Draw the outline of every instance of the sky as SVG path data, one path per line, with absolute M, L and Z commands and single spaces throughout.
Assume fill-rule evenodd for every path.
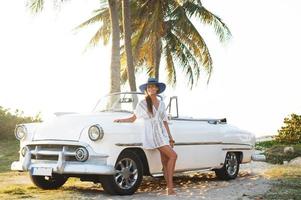
M 227 0 L 203 0 L 203 5 L 208 9 L 222 18 L 229 27 L 233 35 L 232 39 L 225 44 L 220 44 L 213 30 L 209 27 L 196 23 L 197 28 L 203 36 L 209 48 L 213 61 L 213 71 L 209 84 L 206 83 L 207 76 L 203 73 L 197 86 L 190 90 L 183 75 L 178 77 L 178 85 L 174 88 L 168 86 L 164 95 L 167 101 L 169 96 L 178 96 L 180 115 L 204 118 L 219 118 L 226 117 L 229 123 L 241 128 L 252 132 L 258 136 L 276 134 L 283 124 L 283 119 L 292 113 L 301 114 L 301 95 L 300 91 L 301 81 L 300 39 L 301 31 L 300 24 L 301 14 L 298 10 L 301 6 L 301 2 L 297 0 Z M 9 108 L 12 112 L 16 109 L 23 110 L 25 115 L 34 115 L 40 112 L 43 119 L 48 120 L 55 112 L 62 111 L 84 112 L 91 111 L 98 99 L 109 92 L 110 45 L 106 46 L 101 45 L 85 52 L 86 44 L 97 29 L 96 25 L 80 31 L 72 30 L 91 15 L 92 11 L 99 6 L 99 0 L 69 1 L 57 9 L 53 9 L 52 1 L 47 1 L 45 12 L 33 17 L 25 7 L 25 1 L 16 0 L 0 1 L 0 22 L 1 26 L 0 39 L 0 107 Z M 137 85 L 145 83 L 147 76 L 141 72 L 137 77 Z M 165 82 L 164 65 L 159 80 Z M 178 75 L 183 74 L 179 68 Z M 128 90 L 126 86 L 123 91 Z

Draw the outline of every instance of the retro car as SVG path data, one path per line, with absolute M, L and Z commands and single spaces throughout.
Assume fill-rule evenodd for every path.
M 15 129 L 15 136 L 20 142 L 19 160 L 12 163 L 11 169 L 18 171 L 28 171 L 32 182 L 38 187 L 44 189 L 53 189 L 61 187 L 69 177 L 78 177 L 82 181 L 90 181 L 101 184 L 105 192 L 110 194 L 127 195 L 133 194 L 138 188 L 144 176 L 163 176 L 159 150 L 142 149 L 141 134 L 144 130 L 143 119 L 139 119 L 132 123 L 114 123 L 113 119 L 128 117 L 133 111 L 140 100 L 144 98 L 143 93 L 133 92 L 121 92 L 107 95 L 98 102 L 91 113 L 58 113 L 50 120 L 39 123 L 18 124 Z M 177 153 L 178 157 L 175 168 L 176 173 L 199 170 L 204 170 L 214 171 L 217 177 L 224 180 L 235 179 L 238 175 L 240 164 L 251 162 L 251 156 L 254 152 L 255 138 L 253 134 L 228 124 L 226 119 L 199 119 L 188 117 L 179 117 L 178 98 L 174 96 L 169 98 L 165 104 L 168 115 L 168 121 L 175 143 L 174 149 Z M 157 97 L 164 101 L 162 96 Z

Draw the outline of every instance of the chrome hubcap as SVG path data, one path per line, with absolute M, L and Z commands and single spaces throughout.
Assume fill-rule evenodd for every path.
M 116 183 L 120 188 L 124 189 L 128 189 L 132 187 L 136 183 L 138 176 L 138 170 L 136 164 L 133 160 L 128 158 L 124 158 L 117 163 L 115 167 L 116 171 L 115 178 L 114 178 Z
M 233 176 L 237 171 L 237 165 L 238 167 L 237 163 L 238 164 L 237 158 L 235 153 L 228 153 L 226 157 L 226 169 L 229 175 Z

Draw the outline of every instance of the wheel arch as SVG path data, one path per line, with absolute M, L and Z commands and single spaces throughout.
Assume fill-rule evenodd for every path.
M 137 154 L 139 158 L 140 158 L 143 165 L 143 175 L 148 176 L 152 175 L 150 174 L 148 161 L 145 153 L 143 150 L 143 149 L 136 147 L 128 147 L 130 148 L 126 148 L 122 150 L 118 156 L 119 157 L 123 152 L 127 151 L 131 151 Z
M 227 153 L 235 153 L 236 154 L 238 158 L 239 164 L 241 164 L 243 159 L 243 152 L 239 151 L 227 151 L 226 154 L 227 156 Z

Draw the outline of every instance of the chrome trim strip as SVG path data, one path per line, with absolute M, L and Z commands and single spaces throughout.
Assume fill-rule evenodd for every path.
M 228 145 L 243 145 L 253 147 L 253 145 L 240 143 L 223 143 L 221 144 Z
M 178 146 L 191 145 L 220 145 L 224 143 L 220 142 L 178 142 L 180 143 L 175 143 L 176 147 L 178 144 Z
M 252 150 L 252 148 L 224 148 L 222 149 L 223 151 L 228 150 Z
M 142 146 L 142 143 L 117 143 L 114 145 L 119 146 Z
M 252 148 L 253 146 L 249 144 L 235 143 L 231 143 L 215 142 L 181 142 L 173 144 L 176 146 L 196 145 L 239 145 L 250 146 Z M 142 146 L 142 143 L 117 143 L 114 145 L 119 146 Z
M 199 171 L 209 171 L 215 168 L 209 167 L 205 167 L 203 168 L 192 168 L 177 170 L 174 171 L 174 173 L 187 173 Z M 163 173 L 162 172 L 156 172 L 158 173 L 153 173 L 150 175 L 154 177 L 163 176 Z

